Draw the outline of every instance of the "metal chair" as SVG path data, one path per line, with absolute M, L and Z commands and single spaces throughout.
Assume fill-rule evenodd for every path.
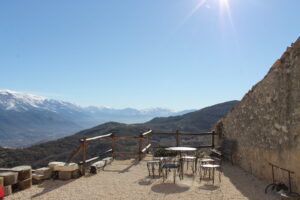
M 175 185 L 176 179 L 176 173 L 178 172 L 180 180 L 181 179 L 183 178 L 183 174 L 181 173 L 182 169 L 181 171 L 181 166 L 179 162 L 179 161 L 174 160 L 176 161 L 165 161 L 162 166 L 163 176 L 163 182 L 165 182 L 165 181 L 168 177 L 168 171 L 169 173 L 172 169 L 173 171 L 173 179 Z
M 197 166 L 197 158 L 196 156 L 192 156 L 186 155 L 181 157 L 182 161 L 182 165 L 186 164 L 186 167 L 187 171 L 189 167 L 189 163 L 192 163 L 192 166 L 191 166 L 193 174 L 197 173 L 196 172 Z M 184 168 L 184 166 L 181 167 Z
M 208 175 L 209 180 L 212 180 L 213 185 L 214 183 L 215 175 L 215 171 L 218 170 L 219 172 L 219 182 L 221 182 L 222 164 L 222 160 L 218 158 L 208 158 L 206 159 L 202 159 L 202 162 L 200 159 L 200 183 L 204 177 L 207 176 L 207 172 L 209 176 Z

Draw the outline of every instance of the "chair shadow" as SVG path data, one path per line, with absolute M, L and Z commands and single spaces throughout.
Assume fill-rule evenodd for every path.
M 151 187 L 151 190 L 156 193 L 169 194 L 182 193 L 187 191 L 191 188 L 188 186 L 180 184 L 166 183 L 160 183 L 162 184 L 158 184 Z
M 73 179 L 65 181 L 59 180 L 46 180 L 38 185 L 38 187 L 43 188 L 43 191 L 40 192 L 31 196 L 32 200 L 34 198 L 36 198 L 43 195 L 56 189 L 72 182 L 76 180 L 77 179 Z
M 149 185 L 153 184 L 156 180 L 158 180 L 162 178 L 161 176 L 155 175 L 154 178 L 151 174 L 151 176 L 146 176 L 146 177 L 139 180 L 138 183 L 140 185 Z
M 207 190 L 211 191 L 219 189 L 221 187 L 214 185 L 210 185 L 206 184 L 204 185 L 199 187 L 199 189 L 203 190 Z

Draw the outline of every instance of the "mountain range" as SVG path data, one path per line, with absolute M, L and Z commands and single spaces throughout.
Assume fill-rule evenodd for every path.
M 35 143 L 39 143 L 59 138 L 76 133 L 81 130 L 107 122 L 113 121 L 123 123 L 143 123 L 155 117 L 168 116 L 174 116 L 190 112 L 195 110 L 188 110 L 177 112 L 168 109 L 162 108 L 145 109 L 141 110 L 131 108 L 119 109 L 104 107 L 100 107 L 94 106 L 84 107 L 68 102 L 46 98 L 30 94 L 12 91 L 10 90 L 0 90 L 0 146 L 13 147 L 25 147 Z
M 178 129 L 182 132 L 195 132 L 210 131 L 212 127 L 216 124 L 218 120 L 227 114 L 239 101 L 230 101 L 208 107 L 182 115 L 171 117 L 161 117 L 155 118 L 145 123 L 135 124 L 128 124 L 112 122 L 102 124 L 79 132 L 73 135 L 56 140 L 34 145 L 28 148 L 16 149 L 0 148 L 0 167 L 10 167 L 18 165 L 30 165 L 34 167 L 46 166 L 51 161 L 67 161 L 71 154 L 79 145 L 79 140 L 85 136 L 90 137 L 106 134 L 112 132 L 117 135 L 137 135 L 144 131 L 148 130 L 149 128 L 155 131 L 174 131 Z M 106 150 L 111 148 L 111 141 L 108 140 L 94 141 L 88 145 L 88 158 L 93 157 L 98 155 Z M 117 144 L 117 151 L 124 151 L 136 146 L 136 144 L 131 143 L 131 140 L 126 142 Z M 191 142 L 203 142 L 198 137 Z M 164 141 L 167 136 L 162 136 Z M 157 139 L 158 142 L 163 140 Z M 168 140 L 175 140 L 172 138 Z

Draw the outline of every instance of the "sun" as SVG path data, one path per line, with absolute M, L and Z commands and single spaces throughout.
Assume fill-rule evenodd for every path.
M 228 7 L 229 5 L 229 0 L 219 0 L 220 5 L 223 7 Z

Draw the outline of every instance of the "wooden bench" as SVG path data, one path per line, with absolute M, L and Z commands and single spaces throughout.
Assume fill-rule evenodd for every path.
M 219 158 L 224 158 L 230 160 L 233 165 L 233 154 L 236 150 L 237 145 L 237 141 L 236 140 L 228 139 L 224 138 L 226 139 L 223 139 L 221 146 L 217 147 L 213 149 L 211 149 L 211 156 L 215 156 Z

